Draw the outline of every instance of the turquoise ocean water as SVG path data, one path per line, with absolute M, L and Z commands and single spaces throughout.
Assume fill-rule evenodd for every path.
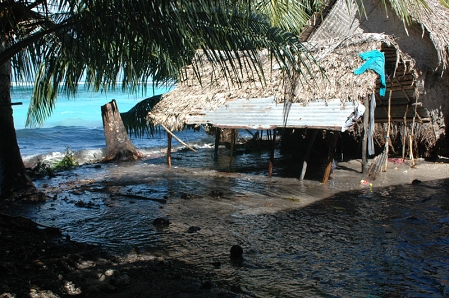
M 106 92 L 95 92 L 88 90 L 81 86 L 78 91 L 76 96 L 70 98 L 63 94 L 59 95 L 57 100 L 56 107 L 52 115 L 44 123 L 43 128 L 48 128 L 58 126 L 79 126 L 93 128 L 102 127 L 101 106 L 115 99 L 117 102 L 120 112 L 126 112 L 143 99 L 168 92 L 172 88 L 168 87 L 158 87 L 148 86 L 145 94 L 141 92 L 134 94 L 123 92 L 120 87 L 116 91 L 111 90 Z M 19 85 L 11 87 L 11 94 L 12 102 L 20 102 L 23 104 L 13 106 L 14 112 L 14 123 L 16 129 L 24 129 L 32 91 L 32 85 Z
M 55 109 L 51 116 L 47 119 L 42 127 L 25 127 L 32 90 L 32 86 L 13 86 L 11 90 L 12 103 L 22 102 L 22 104 L 13 106 L 14 123 L 20 150 L 25 163 L 29 165 L 37 160 L 58 160 L 69 149 L 77 155 L 82 163 L 101 157 L 106 146 L 102 124 L 101 106 L 115 99 L 120 112 L 127 112 L 143 99 L 170 91 L 171 87 L 158 87 L 148 86 L 146 93 L 131 94 L 120 90 L 104 92 L 93 92 L 80 87 L 75 98 L 69 98 L 62 94 L 58 97 Z M 132 142 L 137 148 L 148 152 L 153 151 L 159 151 L 166 146 L 166 133 L 161 133 L 143 138 L 132 138 Z M 180 132 L 180 137 L 187 141 L 191 141 L 196 139 L 200 136 L 190 131 Z

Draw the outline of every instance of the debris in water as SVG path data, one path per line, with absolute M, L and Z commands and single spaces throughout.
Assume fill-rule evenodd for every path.
M 239 258 L 242 257 L 243 251 L 242 247 L 239 245 L 233 245 L 230 250 L 231 256 L 231 257 L 235 258 Z

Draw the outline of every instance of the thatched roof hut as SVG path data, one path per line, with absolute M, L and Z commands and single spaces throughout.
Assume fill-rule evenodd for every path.
M 382 34 L 361 34 L 348 38 L 341 38 L 326 46 L 310 45 L 310 49 L 318 64 L 311 64 L 310 74 L 300 78 L 293 85 L 293 89 L 283 74 L 282 70 L 277 64 L 270 60 L 267 52 L 260 52 L 266 83 L 261 83 L 257 72 L 241 72 L 240 84 L 232 84 L 206 61 L 202 61 L 202 85 L 194 77 L 192 68 L 188 68 L 189 76 L 192 80 L 180 83 L 174 90 L 164 95 L 162 100 L 148 116 L 155 125 L 162 124 L 173 130 L 182 130 L 186 124 L 206 124 L 207 122 L 195 123 L 193 118 L 208 111 L 213 111 L 238 99 L 273 98 L 276 103 L 292 102 L 304 105 L 313 102 L 323 102 L 323 107 L 330 102 L 338 102 L 342 109 L 349 106 L 349 115 L 352 110 L 352 102 L 360 97 L 364 97 L 378 92 L 379 86 L 377 73 L 367 72 L 357 76 L 352 72 L 363 63 L 359 53 L 375 49 L 383 51 L 388 51 L 387 64 L 396 71 L 397 82 L 391 85 L 411 98 L 416 91 L 413 83 L 416 73 L 412 60 L 398 48 L 397 43 L 389 36 Z M 397 115 L 403 120 L 406 102 L 397 100 Z M 387 117 L 380 112 L 377 121 L 386 121 Z M 407 118 L 412 118 L 414 114 L 411 108 L 407 114 Z M 425 111 L 420 107 L 421 118 L 425 120 Z
M 304 30 L 303 39 L 311 43 L 324 44 L 335 38 L 353 36 L 362 33 L 376 33 L 381 32 L 390 36 L 394 36 L 397 45 L 403 53 L 407 53 L 408 59 L 414 69 L 413 73 L 408 74 L 408 78 L 401 78 L 400 73 L 392 71 L 391 62 L 386 64 L 386 71 L 393 89 L 393 102 L 405 102 L 404 97 L 410 102 L 416 102 L 426 109 L 429 122 L 422 124 L 418 116 L 418 124 L 414 125 L 415 150 L 419 143 L 426 148 L 419 153 L 428 154 L 440 139 L 444 141 L 444 136 L 447 132 L 449 120 L 449 74 L 447 70 L 449 63 L 449 9 L 445 7 L 437 0 L 427 0 L 428 10 L 418 9 L 413 2 L 408 2 L 409 6 L 405 8 L 411 17 L 411 24 L 405 24 L 395 13 L 393 7 L 387 7 L 387 11 L 377 0 L 362 1 L 366 12 L 360 15 L 355 6 L 348 7 L 346 0 L 337 0 L 332 5 L 323 21 L 317 27 L 312 23 Z M 376 109 L 376 119 L 383 119 L 385 114 L 385 109 Z M 400 125 L 405 126 L 400 120 L 393 121 L 395 131 L 401 131 Z M 441 141 L 440 153 L 447 154 L 447 146 Z M 395 55 L 389 50 L 384 50 L 387 60 L 389 55 Z M 377 104 L 385 103 L 385 99 L 377 97 Z M 393 114 L 393 118 L 397 119 L 398 115 Z M 413 90 L 412 94 L 407 90 Z M 382 138 L 378 139 L 382 144 Z
M 334 117 L 333 111 L 324 109 L 329 102 L 340 104 L 341 109 L 349 108 L 349 113 L 353 101 L 375 95 L 377 105 L 375 115 L 376 124 L 388 122 L 388 102 L 391 101 L 390 121 L 393 125 L 414 122 L 423 124 L 414 132 L 418 142 L 425 142 L 427 148 L 433 147 L 445 132 L 446 124 L 449 120 L 449 77 L 446 70 L 449 64 L 449 33 L 448 17 L 449 11 L 435 0 L 429 0 L 429 11 L 417 13 L 415 7 L 410 7 L 414 23 L 406 27 L 390 8 L 387 18 L 384 7 L 374 0 L 364 2 L 366 14 L 359 14 L 354 6 L 348 9 L 346 0 L 338 0 L 333 2 L 324 19 L 317 28 L 312 24 L 304 30 L 303 38 L 318 64 L 310 64 L 310 75 L 302 76 L 292 83 L 285 77 L 281 67 L 270 59 L 269 55 L 264 51 L 260 52 L 266 82 L 262 84 L 258 73 L 247 64 L 233 77 L 224 78 L 220 71 L 208 64 L 202 53 L 198 53 L 202 80 L 200 84 L 195 78 L 193 67 L 188 67 L 186 71 L 188 80 L 179 83 L 176 89 L 164 95 L 162 100 L 149 114 L 148 119 L 155 125 L 162 124 L 173 130 L 181 130 L 187 125 L 207 124 L 211 113 L 234 102 L 241 104 L 241 99 L 272 98 L 275 103 L 293 102 L 305 106 L 312 102 L 322 102 L 323 106 L 315 109 L 317 122 L 324 117 Z M 385 54 L 385 72 L 387 79 L 387 91 L 385 96 L 379 96 L 380 83 L 378 74 L 371 71 L 356 76 L 353 71 L 363 63 L 358 53 L 374 50 L 375 48 Z M 220 121 L 216 119 L 212 125 L 220 127 Z M 261 123 L 269 120 L 256 116 Z M 225 127 L 233 127 L 228 121 Z M 235 128 L 243 128 L 240 122 Z M 250 105 L 247 109 L 255 109 Z M 421 138 L 417 136 L 421 131 Z

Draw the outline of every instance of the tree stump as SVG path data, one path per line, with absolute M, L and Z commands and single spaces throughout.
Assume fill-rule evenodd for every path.
M 105 105 L 104 104 L 101 108 L 103 123 L 104 133 L 106 141 L 106 154 L 105 161 L 120 160 L 120 161 L 137 160 L 140 156 L 130 140 L 122 120 L 115 100 L 113 100 Z

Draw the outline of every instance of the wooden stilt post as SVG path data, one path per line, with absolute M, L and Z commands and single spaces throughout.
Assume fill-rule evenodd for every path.
M 218 150 L 220 138 L 221 130 L 218 126 L 216 129 L 215 140 L 215 146 L 214 157 L 217 158 L 218 156 Z
M 408 104 L 406 107 L 406 110 L 404 114 L 404 129 L 402 141 L 402 158 L 404 161 L 405 157 L 405 153 L 407 144 L 407 132 L 408 134 L 407 126 L 407 122 Z
M 363 129 L 362 150 L 362 167 L 361 172 L 365 174 L 366 174 L 367 170 L 367 148 L 368 134 L 369 116 L 370 112 L 369 105 L 369 100 L 367 96 L 366 96 L 363 101 L 364 106 L 365 105 L 366 109 L 363 118 Z
M 409 139 L 409 145 L 410 157 L 411 163 L 412 161 L 411 167 L 415 167 L 416 165 L 413 154 L 413 147 L 414 131 L 415 121 L 417 113 L 418 98 L 416 98 L 414 110 L 414 115 L 412 123 L 411 132 Z
M 314 129 L 310 138 L 307 150 L 305 154 L 305 155 L 301 172 L 300 176 L 300 180 L 303 180 L 305 176 L 307 168 L 307 164 L 313 144 L 315 140 L 318 130 L 316 129 Z
M 229 173 L 231 170 L 232 162 L 233 158 L 233 154 L 235 141 L 235 129 L 232 129 L 231 132 L 231 143 L 230 154 L 229 169 Z
M 336 145 L 337 145 L 339 133 L 338 131 L 334 131 L 333 136 L 329 144 L 329 151 L 328 155 L 327 164 L 324 175 L 322 183 L 327 183 L 331 172 L 332 164 L 334 156 L 335 150 Z
M 270 178 L 272 177 L 272 173 L 274 160 L 274 155 L 276 140 L 276 129 L 274 129 L 273 132 L 272 144 L 271 148 L 270 157 L 268 173 L 268 177 Z
M 171 167 L 171 154 L 172 140 L 172 136 L 171 134 L 167 132 L 168 145 L 167 146 L 167 163 L 168 167 Z
M 385 163 L 382 167 L 382 171 L 384 172 L 387 171 L 388 165 L 389 143 L 390 145 L 390 130 L 391 112 L 391 103 L 392 95 L 392 91 L 391 89 L 389 93 L 388 110 L 388 122 L 386 139 L 385 148 L 385 152 L 386 156 Z

